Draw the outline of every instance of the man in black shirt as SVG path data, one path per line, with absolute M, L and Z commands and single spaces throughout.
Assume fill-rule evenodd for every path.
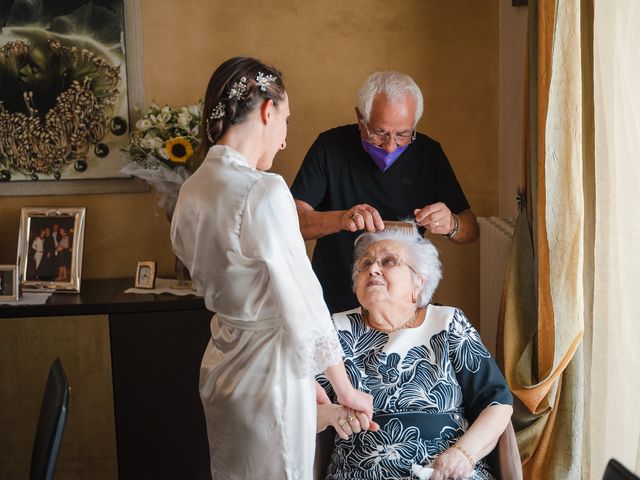
M 297 207 L 302 235 L 306 239 L 317 239 L 312 264 L 323 288 L 326 302 L 332 313 L 357 307 L 358 303 L 351 286 L 351 268 L 353 260 L 353 243 L 360 231 L 376 231 L 384 228 L 384 221 L 412 219 L 429 232 L 446 236 L 455 243 L 470 243 L 478 238 L 477 220 L 439 143 L 415 130 L 423 110 L 423 99 L 420 89 L 409 76 L 395 72 L 376 72 L 364 81 L 358 95 L 357 124 L 343 126 L 321 133 L 308 152 L 291 188 Z

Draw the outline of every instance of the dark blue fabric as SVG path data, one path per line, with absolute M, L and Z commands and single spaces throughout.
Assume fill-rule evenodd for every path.
M 427 314 L 424 328 L 396 331 L 396 345 L 404 345 L 405 353 L 396 353 L 390 346 L 390 335 L 365 327 L 359 312 L 347 315 L 349 328 L 336 324 L 345 357 L 345 366 L 352 385 L 374 396 L 374 418 L 381 426 L 380 431 L 355 434 L 349 440 L 342 440 L 337 434 L 327 476 L 330 480 L 398 478 L 410 478 L 411 464 L 429 465 L 440 453 L 452 446 L 481 412 L 492 404 L 513 404 L 513 398 L 499 369 L 482 343 L 478 334 L 460 310 L 447 307 L 430 307 L 432 313 L 436 308 L 440 315 L 431 317 Z M 494 478 L 485 462 L 479 461 L 471 478 L 475 480 Z M 319 375 L 318 380 L 335 403 L 335 396 L 327 379 Z M 436 324 L 432 330 L 426 324 L 434 319 L 442 322 L 442 328 Z

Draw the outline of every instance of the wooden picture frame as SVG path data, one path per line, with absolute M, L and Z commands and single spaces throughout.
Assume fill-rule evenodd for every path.
M 111 55 L 117 50 L 123 51 L 123 59 L 109 58 L 109 62 L 120 68 L 121 88 L 123 97 L 109 117 L 109 122 L 104 130 L 109 132 L 103 141 L 90 145 L 85 158 L 80 158 L 79 163 L 71 161 L 60 172 L 44 174 L 29 170 L 17 172 L 14 164 L 5 156 L 0 155 L 0 178 L 2 185 L 0 196 L 68 195 L 102 193 L 143 192 L 149 191 L 149 186 L 142 180 L 119 173 L 119 168 L 129 161 L 119 149 L 128 141 L 129 133 L 140 116 L 140 111 L 145 105 L 143 68 L 141 0 L 110 0 L 113 7 L 111 19 L 119 17 L 121 24 L 119 39 L 114 45 L 104 44 L 104 50 Z M 32 36 L 45 39 L 39 43 L 45 45 L 48 39 L 44 36 L 51 34 L 53 42 L 57 39 L 55 31 L 45 26 L 52 20 L 47 17 L 38 17 L 35 9 L 30 10 L 16 9 L 20 14 L 4 16 L 5 23 L 0 23 L 0 46 Z M 85 0 L 69 7 L 75 10 L 68 15 L 80 15 L 83 11 L 87 14 L 94 6 L 90 0 Z M 96 37 L 87 43 L 100 43 L 100 35 L 104 36 L 104 31 L 96 31 Z M 99 29 L 105 30 L 105 25 L 95 25 Z M 118 120 L 118 128 L 114 127 L 114 120 Z M 63 39 L 75 37 L 66 34 Z M 6 52 L 15 51 L 7 48 Z M 10 0 L 11 3 L 20 1 Z
M 74 207 L 54 208 L 22 207 L 18 246 L 18 259 L 19 281 L 24 291 L 47 291 L 79 293 L 80 289 L 86 207 Z
M 0 265 L 0 303 L 5 302 L 11 302 L 18 301 L 20 292 L 18 276 L 18 270 L 17 265 Z
M 155 288 L 155 280 L 157 267 L 157 263 L 154 261 L 139 261 L 137 264 L 135 279 L 135 288 L 150 289 Z

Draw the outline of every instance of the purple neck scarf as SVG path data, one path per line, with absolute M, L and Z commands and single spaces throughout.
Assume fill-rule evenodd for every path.
M 385 172 L 398 158 L 408 148 L 409 144 L 397 148 L 392 153 L 387 153 L 383 148 L 375 146 L 363 140 L 361 140 L 364 149 L 382 172 Z

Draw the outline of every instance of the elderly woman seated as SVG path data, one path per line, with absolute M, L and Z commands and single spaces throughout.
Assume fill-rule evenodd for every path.
M 352 383 L 357 388 L 374 396 L 374 420 L 380 428 L 374 432 L 365 416 L 331 403 L 318 405 L 318 432 L 332 425 L 337 431 L 326 479 L 334 480 L 359 479 L 407 479 L 427 465 L 434 469 L 432 479 L 490 479 L 494 478 L 483 458 L 491 451 L 510 420 L 513 399 L 503 376 L 475 330 L 458 308 L 429 304 L 441 277 L 441 270 L 437 251 L 431 243 L 420 236 L 414 225 L 406 229 L 393 228 L 360 236 L 356 243 L 353 277 L 354 289 L 362 308 L 337 314 L 333 317 L 345 356 L 345 364 Z M 327 380 L 319 376 L 319 382 L 333 402 L 335 397 Z

